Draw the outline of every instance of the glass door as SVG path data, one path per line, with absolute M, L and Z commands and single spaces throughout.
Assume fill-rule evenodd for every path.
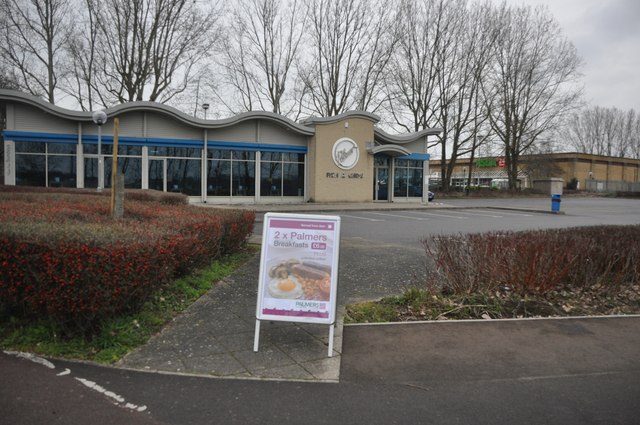
M 378 167 L 374 167 L 374 173 L 375 177 L 374 182 L 374 201 L 388 201 L 389 199 L 388 191 L 389 175 L 389 167 L 381 167 L 376 166 Z
M 166 159 L 149 159 L 149 189 L 163 191 L 167 191 L 166 174 Z

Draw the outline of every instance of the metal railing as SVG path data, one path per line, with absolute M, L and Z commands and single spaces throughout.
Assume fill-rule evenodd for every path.
M 586 190 L 592 192 L 640 192 L 640 182 L 611 181 L 599 180 L 586 180 Z

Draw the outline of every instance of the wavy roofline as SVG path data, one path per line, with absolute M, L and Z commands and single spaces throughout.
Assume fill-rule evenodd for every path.
M 429 136 L 436 136 L 444 131 L 440 128 L 430 128 L 422 130 L 418 132 L 411 133 L 402 135 L 391 135 L 380 129 L 375 128 L 374 131 L 374 135 L 376 140 L 381 141 L 385 143 L 404 144 L 414 142 L 422 138 Z
M 327 117 L 318 117 L 312 116 L 304 120 L 303 123 L 308 125 L 311 124 L 330 124 L 338 122 L 347 119 L 357 118 L 361 118 L 366 119 L 373 122 L 374 124 L 380 121 L 380 117 L 372 113 L 364 111 L 349 111 L 338 115 Z
M 205 129 L 215 129 L 229 127 L 246 121 L 257 120 L 265 120 L 282 126 L 303 135 L 311 136 L 315 134 L 315 129 L 295 122 L 290 119 L 276 113 L 265 111 L 249 111 L 228 118 L 215 120 L 207 120 L 193 117 L 184 113 L 173 107 L 161 103 L 145 101 L 136 101 L 121 104 L 104 110 L 109 118 L 125 113 L 142 111 L 159 113 L 168 116 L 188 125 Z M 0 89 L 0 99 L 28 104 L 51 114 L 62 118 L 84 122 L 92 121 L 92 112 L 71 110 L 49 103 L 39 97 L 12 90 Z

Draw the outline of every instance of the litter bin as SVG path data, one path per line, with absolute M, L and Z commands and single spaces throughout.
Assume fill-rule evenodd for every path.
M 556 213 L 560 212 L 561 196 L 560 194 L 552 194 L 552 198 L 551 211 L 555 213 Z

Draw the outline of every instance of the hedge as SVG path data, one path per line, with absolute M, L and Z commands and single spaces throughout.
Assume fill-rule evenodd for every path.
M 427 274 L 426 286 L 456 294 L 469 294 L 477 292 L 512 291 L 522 295 L 531 294 L 542 294 L 568 287 L 580 290 L 595 286 L 606 286 L 612 289 L 626 285 L 637 285 L 640 280 L 640 225 L 625 226 L 599 226 L 572 228 L 557 230 L 544 230 L 513 232 L 494 232 L 477 234 L 430 237 L 422 241 L 428 256 L 434 261 L 436 267 Z
M 104 318 L 138 309 L 154 291 L 174 278 L 206 265 L 216 258 L 240 248 L 251 234 L 255 216 L 253 212 L 233 210 L 220 210 L 152 201 L 125 201 L 125 219 L 114 221 L 108 216 L 109 199 L 105 197 L 59 193 L 0 193 L 0 313 L 24 316 L 49 317 L 70 333 L 92 331 Z

